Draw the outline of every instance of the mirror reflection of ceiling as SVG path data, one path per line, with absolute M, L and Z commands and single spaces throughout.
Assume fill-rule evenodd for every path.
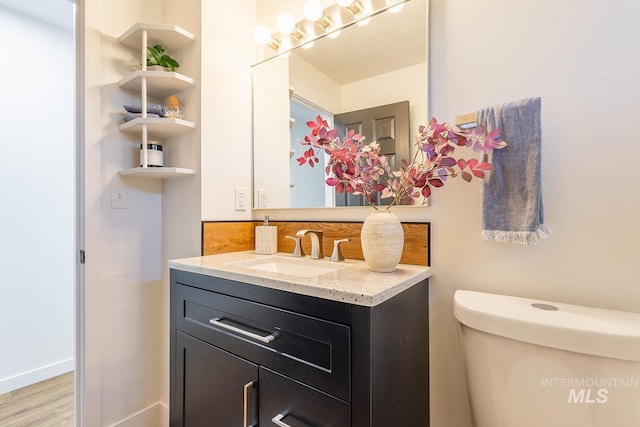
M 427 0 L 409 0 L 400 12 L 394 13 L 387 12 L 374 16 L 369 24 L 364 26 L 353 25 L 348 31 L 344 31 L 336 38 L 325 37 L 319 40 L 309 49 L 296 48 L 291 54 L 297 55 L 340 84 L 345 84 L 426 62 Z M 381 61 L 376 61 L 375 58 L 385 58 Z M 363 46 L 362 40 L 366 40 Z

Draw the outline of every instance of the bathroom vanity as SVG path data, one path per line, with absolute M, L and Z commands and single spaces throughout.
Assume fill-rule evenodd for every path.
M 170 261 L 171 277 L 170 327 L 171 331 L 170 418 L 173 427 L 300 426 L 429 426 L 428 367 L 428 279 L 432 271 L 427 267 L 400 265 L 395 273 L 372 273 L 363 261 L 348 260 L 339 264 L 324 260 L 295 259 L 286 254 L 256 255 L 250 251 Z

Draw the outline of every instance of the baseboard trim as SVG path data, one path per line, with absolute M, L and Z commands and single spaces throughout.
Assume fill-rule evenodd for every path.
M 157 402 L 131 415 L 120 421 L 110 425 L 109 427 L 169 427 L 169 409 L 163 402 Z
M 45 380 L 74 370 L 75 364 L 74 358 L 70 358 L 65 360 L 41 367 L 6 378 L 0 380 L 0 394 L 2 394 L 16 390 Z

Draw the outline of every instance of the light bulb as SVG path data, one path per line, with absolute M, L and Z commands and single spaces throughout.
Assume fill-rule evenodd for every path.
M 277 20 L 277 26 L 280 32 L 284 34 L 290 34 L 294 31 L 295 27 L 295 23 L 292 16 L 288 13 L 284 13 L 279 16 Z
M 314 41 L 311 41 L 306 43 L 301 46 L 303 49 L 307 49 L 311 48 L 314 44 Z
M 266 26 L 262 25 L 257 25 L 254 29 L 254 37 L 257 43 L 263 45 L 267 44 L 270 40 L 271 39 L 271 35 L 268 28 Z
M 404 5 L 404 3 L 401 3 L 388 9 L 390 13 L 396 13 L 403 9 Z M 386 0 L 386 4 L 388 5 L 392 4 L 397 0 Z
M 337 4 L 343 7 L 346 7 L 352 4 L 356 0 L 337 0 Z
M 332 32 L 327 35 L 327 37 L 332 38 L 332 39 L 336 38 L 340 35 L 341 31 L 342 30 L 339 30 Z
M 324 12 L 322 4 L 320 0 L 306 0 L 304 7 L 304 16 L 309 20 L 314 22 L 319 20 L 323 17 Z
M 371 17 L 364 19 L 357 22 L 357 25 L 361 26 L 365 26 L 366 25 L 371 21 Z

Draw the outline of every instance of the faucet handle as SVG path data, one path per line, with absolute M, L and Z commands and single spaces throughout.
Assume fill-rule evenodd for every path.
M 289 239 L 294 240 L 295 244 L 295 246 L 294 250 L 292 254 L 293 257 L 304 257 L 305 255 L 301 245 L 301 237 L 285 236 L 285 237 Z
M 347 238 L 343 239 L 334 240 L 334 246 L 330 261 L 336 262 L 338 261 L 342 261 L 345 259 L 340 248 L 341 243 L 350 241 L 350 239 Z

